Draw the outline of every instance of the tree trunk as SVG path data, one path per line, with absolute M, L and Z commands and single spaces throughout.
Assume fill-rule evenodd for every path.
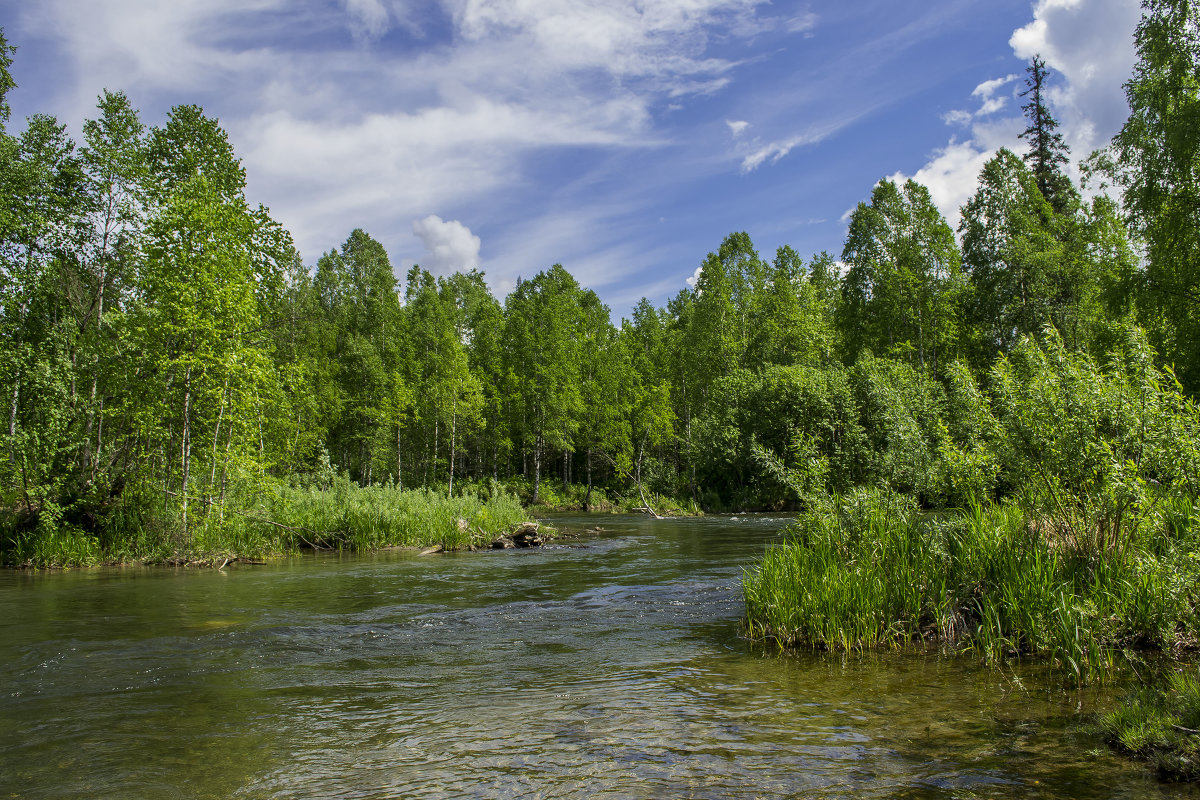
M 535 438 L 534 459 L 534 489 L 531 503 L 536 504 L 539 498 L 542 440 L 540 432 Z
M 587 448 L 586 462 L 587 482 L 587 489 L 583 505 L 585 511 L 590 511 L 590 498 L 592 491 L 592 447 Z
M 215 480 L 218 461 L 218 452 L 219 435 L 229 392 L 229 383 L 227 377 L 222 397 L 218 417 L 214 430 L 212 448 L 212 463 L 207 493 L 207 503 L 211 506 L 213 488 L 215 484 Z
M 10 443 L 9 452 L 10 463 L 15 463 L 15 455 L 14 446 L 16 430 L 17 415 L 19 403 L 19 393 L 22 375 L 21 353 L 23 342 L 24 322 L 27 310 L 27 304 L 22 302 L 19 315 L 17 338 L 15 350 L 16 364 L 11 402 L 9 429 L 9 439 Z
M 403 489 L 402 474 L 402 442 L 401 438 L 402 432 L 402 428 L 398 422 L 396 428 L 396 485 L 397 489 Z
M 456 449 L 456 417 L 457 397 L 452 405 L 452 412 L 450 444 L 449 471 L 448 495 L 452 495 L 455 469 Z
M 568 492 L 569 486 L 569 449 L 565 448 L 563 452 L 562 477 L 562 483 L 564 495 Z
M 181 498 L 181 516 L 183 541 L 188 542 L 188 490 L 190 470 L 191 441 L 190 422 L 191 398 L 191 365 L 185 370 L 183 414 L 181 442 L 181 471 L 182 475 Z

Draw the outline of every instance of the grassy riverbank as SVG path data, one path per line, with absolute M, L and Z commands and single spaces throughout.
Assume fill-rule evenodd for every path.
M 1163 777 L 1175 780 L 1200 780 L 1200 673 L 1194 665 L 1174 673 L 1160 686 L 1140 687 L 1125 698 L 1121 706 L 1100 718 L 1100 725 L 1105 736 L 1115 747 L 1152 763 Z
M 1142 535 L 1102 548 L 1075 543 L 1053 519 L 1038 517 L 1014 502 L 934 515 L 920 512 L 910 500 L 896 494 L 866 491 L 831 499 L 797 518 L 783 545 L 770 549 L 744 580 L 748 632 L 793 646 L 851 649 L 939 642 L 996 664 L 1010 656 L 1042 656 L 1074 683 L 1106 678 L 1119 663 L 1138 650 L 1177 652 L 1195 647 L 1200 629 L 1196 590 L 1200 579 L 1195 508 L 1167 504 L 1156 525 L 1146 525 Z
M 334 478 L 322 487 L 268 482 L 245 488 L 227 499 L 223 505 L 196 503 L 205 513 L 193 512 L 194 525 L 185 530 L 180 523 L 177 499 L 132 486 L 98 518 L 75 518 L 70 509 L 40 508 L 34 515 L 20 509 L 9 510 L 0 520 L 0 563 L 10 566 L 57 567 L 123 562 L 170 563 L 218 563 L 227 559 L 259 559 L 311 549 L 367 550 L 393 546 L 424 547 L 439 544 L 448 549 L 461 549 L 493 540 L 528 517 L 516 496 L 503 490 L 490 493 L 468 491 L 452 496 L 429 489 L 401 490 L 385 487 L 360 487 L 345 478 Z
M 695 501 L 647 491 L 644 500 L 635 486 L 622 492 L 594 485 L 589 493 L 587 484 L 568 484 L 565 488 L 560 481 L 543 481 L 538 488 L 538 501 L 533 503 L 533 485 L 528 479 L 514 478 L 497 484 L 501 489 L 518 497 L 527 507 L 550 511 L 582 511 L 608 513 L 637 513 L 646 511 L 649 503 L 649 509 L 661 516 L 698 516 L 705 513 Z M 483 491 L 487 491 L 486 487 L 480 486 Z

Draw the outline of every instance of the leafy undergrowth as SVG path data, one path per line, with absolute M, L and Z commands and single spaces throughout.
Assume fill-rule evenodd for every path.
M 565 489 L 560 481 L 542 481 L 539 486 L 537 503 L 533 503 L 533 484 L 524 478 L 515 478 L 495 484 L 502 490 L 517 496 L 526 506 L 548 511 L 588 511 L 610 513 L 634 513 L 643 512 L 647 509 L 635 487 L 623 493 L 593 485 L 590 495 L 585 484 L 568 484 Z M 704 513 L 694 501 L 671 497 L 658 493 L 647 492 L 646 499 L 652 510 L 661 516 L 698 516 Z M 486 495 L 490 488 L 482 485 L 476 485 L 471 488 Z

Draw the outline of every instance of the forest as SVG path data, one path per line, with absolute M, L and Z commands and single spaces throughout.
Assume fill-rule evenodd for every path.
M 1052 74 L 1038 57 L 1026 69 L 1024 154 L 1002 149 L 988 161 L 953 230 L 922 184 L 881 180 L 851 214 L 843 252 L 803 257 L 789 246 L 762 256 L 744 231 L 730 234 L 702 259 L 698 279 L 660 308 L 644 299 L 621 320 L 561 264 L 544 268 L 498 299 L 478 269 L 439 277 L 415 265 L 399 280 L 383 246 L 362 229 L 306 265 L 283 226 L 245 199 L 245 172 L 225 131 L 198 106 L 178 105 L 160 125 L 147 125 L 121 91 L 104 92 L 78 143 L 53 116 L 35 115 L 13 133 L 6 102 L 14 49 L 0 36 L 0 383 L 7 418 L 0 457 L 0 561 L 31 566 L 261 557 L 308 547 L 368 547 L 436 541 L 464 547 L 523 518 L 525 507 L 699 511 L 788 510 L 799 514 L 787 545 L 773 549 L 746 579 L 747 631 L 788 643 L 845 649 L 932 638 L 964 644 L 990 659 L 1039 652 L 1079 683 L 1106 674 L 1122 651 L 1194 649 L 1200 629 L 1200 412 L 1200 11 L 1193 4 L 1148 0 L 1136 37 L 1138 63 L 1126 86 L 1131 115 L 1108 147 L 1081 160 L 1082 185 L 1070 179 L 1070 154 L 1048 102 Z
M 1152 384 L 1156 400 L 1178 411 L 1174 424 L 1194 429 L 1193 395 L 1200 386 L 1200 233 L 1194 199 L 1199 191 L 1196 11 L 1152 3 L 1137 35 L 1140 60 L 1127 89 L 1132 115 L 1109 148 L 1084 160 L 1085 187 L 1067 177 L 1068 150 L 1047 102 L 1048 68 L 1036 57 L 1026 72 L 1024 155 L 1001 149 L 986 165 L 954 231 L 922 184 L 881 180 L 852 213 L 843 252 L 803 258 L 787 245 L 764 258 L 745 233 L 732 233 L 702 260 L 699 278 L 660 309 L 644 299 L 622 320 L 559 264 L 522 281 L 501 302 L 478 270 L 438 277 L 414 265 L 400 282 L 382 245 L 361 229 L 309 266 L 300 259 L 287 230 L 244 197 L 245 172 L 225 131 L 198 106 L 176 106 L 161 126 L 146 126 L 124 93 L 105 91 L 78 144 L 52 116 L 33 115 L 19 134 L 0 131 L 0 383 L 7 413 L 0 481 L 4 495 L 0 550 L 8 563 L 73 563 L 227 548 L 235 541 L 260 552 L 305 541 L 278 539 L 283 530 L 332 531 L 286 522 L 308 495 L 336 486 L 351 506 L 385 489 L 483 498 L 515 493 L 526 505 L 724 510 L 803 508 L 812 495 L 883 486 L 932 509 L 1003 499 L 1027 485 L 1023 465 L 1043 447 L 1035 414 L 1086 414 L 1079 437 L 1099 433 L 1116 466 L 1068 464 L 1078 472 L 1113 468 L 1126 480 L 1175 480 L 1148 473 L 1107 435 L 1132 422 L 1112 409 Z M 12 46 L 0 44 L 0 92 L 11 91 Z M 1076 397 L 1062 370 L 1075 370 L 1100 396 Z M 1168 462 L 1185 473 L 1196 464 L 1183 450 Z

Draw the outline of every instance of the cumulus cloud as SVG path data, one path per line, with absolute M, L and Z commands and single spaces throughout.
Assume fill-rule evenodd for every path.
M 726 120 L 726 124 L 730 129 L 732 136 L 735 138 L 739 137 L 749 126 L 749 122 L 740 120 L 736 121 Z
M 1103 145 L 1118 131 L 1128 112 L 1122 86 L 1134 66 L 1133 32 L 1140 17 L 1139 2 L 1131 0 L 1039 0 L 1033 10 L 1034 20 L 1014 32 L 1009 42 L 1016 57 L 1026 61 L 1039 54 L 1053 71 L 1049 77 L 1048 100 L 1076 160 L 1086 156 L 1094 149 Z M 1020 78 L 1017 73 L 981 82 L 971 94 L 982 103 L 976 111 L 951 111 L 942 118 L 949 124 L 969 127 L 968 137 L 952 137 L 948 144 L 934 150 L 929 160 L 911 176 L 899 171 L 889 178 L 899 181 L 912 177 L 929 187 L 933 199 L 952 226 L 957 226 L 961 206 L 974 193 L 981 168 L 1002 146 L 1022 154 L 1027 148 L 1018 136 L 1025 127 L 1024 117 L 996 117 L 1007 106 L 1008 97 L 1000 91 Z
M 737 25 L 766 23 L 757 13 L 769 0 L 434 0 L 422 7 L 421 16 L 450 23 L 448 29 L 426 39 L 400 0 L 340 0 L 336 3 L 277 0 L 89 0 L 41 0 L 21 5 L 24 30 L 56 41 L 80 78 L 72 110 L 54 109 L 67 121 L 91 115 L 95 97 L 104 86 L 126 90 L 154 123 L 169 103 L 219 100 L 220 116 L 247 168 L 252 200 L 266 199 L 307 255 L 325 249 L 355 226 L 368 227 L 390 248 L 403 247 L 407 232 L 377 232 L 399 218 L 420 216 L 432 208 L 458 207 L 521 181 L 528 159 L 543 148 L 576 147 L 614 150 L 659 145 L 654 118 L 666 102 L 676 103 L 726 87 L 738 62 L 714 53 L 713 41 L 754 35 Z M 341 45 L 329 32 L 346 30 L 366 48 Z M 778 30 L 800 29 L 814 22 L 803 14 L 799 22 L 771 21 Z M 293 44 L 323 40 L 319 49 Z
M 1034 8 L 1034 20 L 1013 33 L 1009 43 L 1017 57 L 1027 60 L 1039 54 L 1058 75 L 1051 75 L 1049 97 L 1067 139 L 1077 156 L 1085 156 L 1095 148 L 1104 146 L 1129 115 L 1122 84 L 1130 77 L 1136 58 L 1132 35 L 1141 17 L 1140 2 L 1132 0 L 1040 0 Z
M 473 234 L 467 226 L 456 220 L 445 221 L 435 214 L 412 222 L 412 233 L 421 240 L 429 256 L 424 261 L 423 266 L 434 274 L 447 274 L 457 271 L 464 271 L 478 266 L 481 243 L 480 237 Z
M 930 160 L 911 176 L 898 171 L 888 178 L 899 183 L 911 178 L 928 187 L 933 201 L 952 228 L 957 229 L 961 208 L 974 192 L 983 166 L 1002 146 L 1013 148 L 1022 127 L 1021 119 L 1013 118 L 986 124 L 976 124 L 972 129 L 972 138 L 961 141 L 953 139 L 944 147 L 937 149 Z

